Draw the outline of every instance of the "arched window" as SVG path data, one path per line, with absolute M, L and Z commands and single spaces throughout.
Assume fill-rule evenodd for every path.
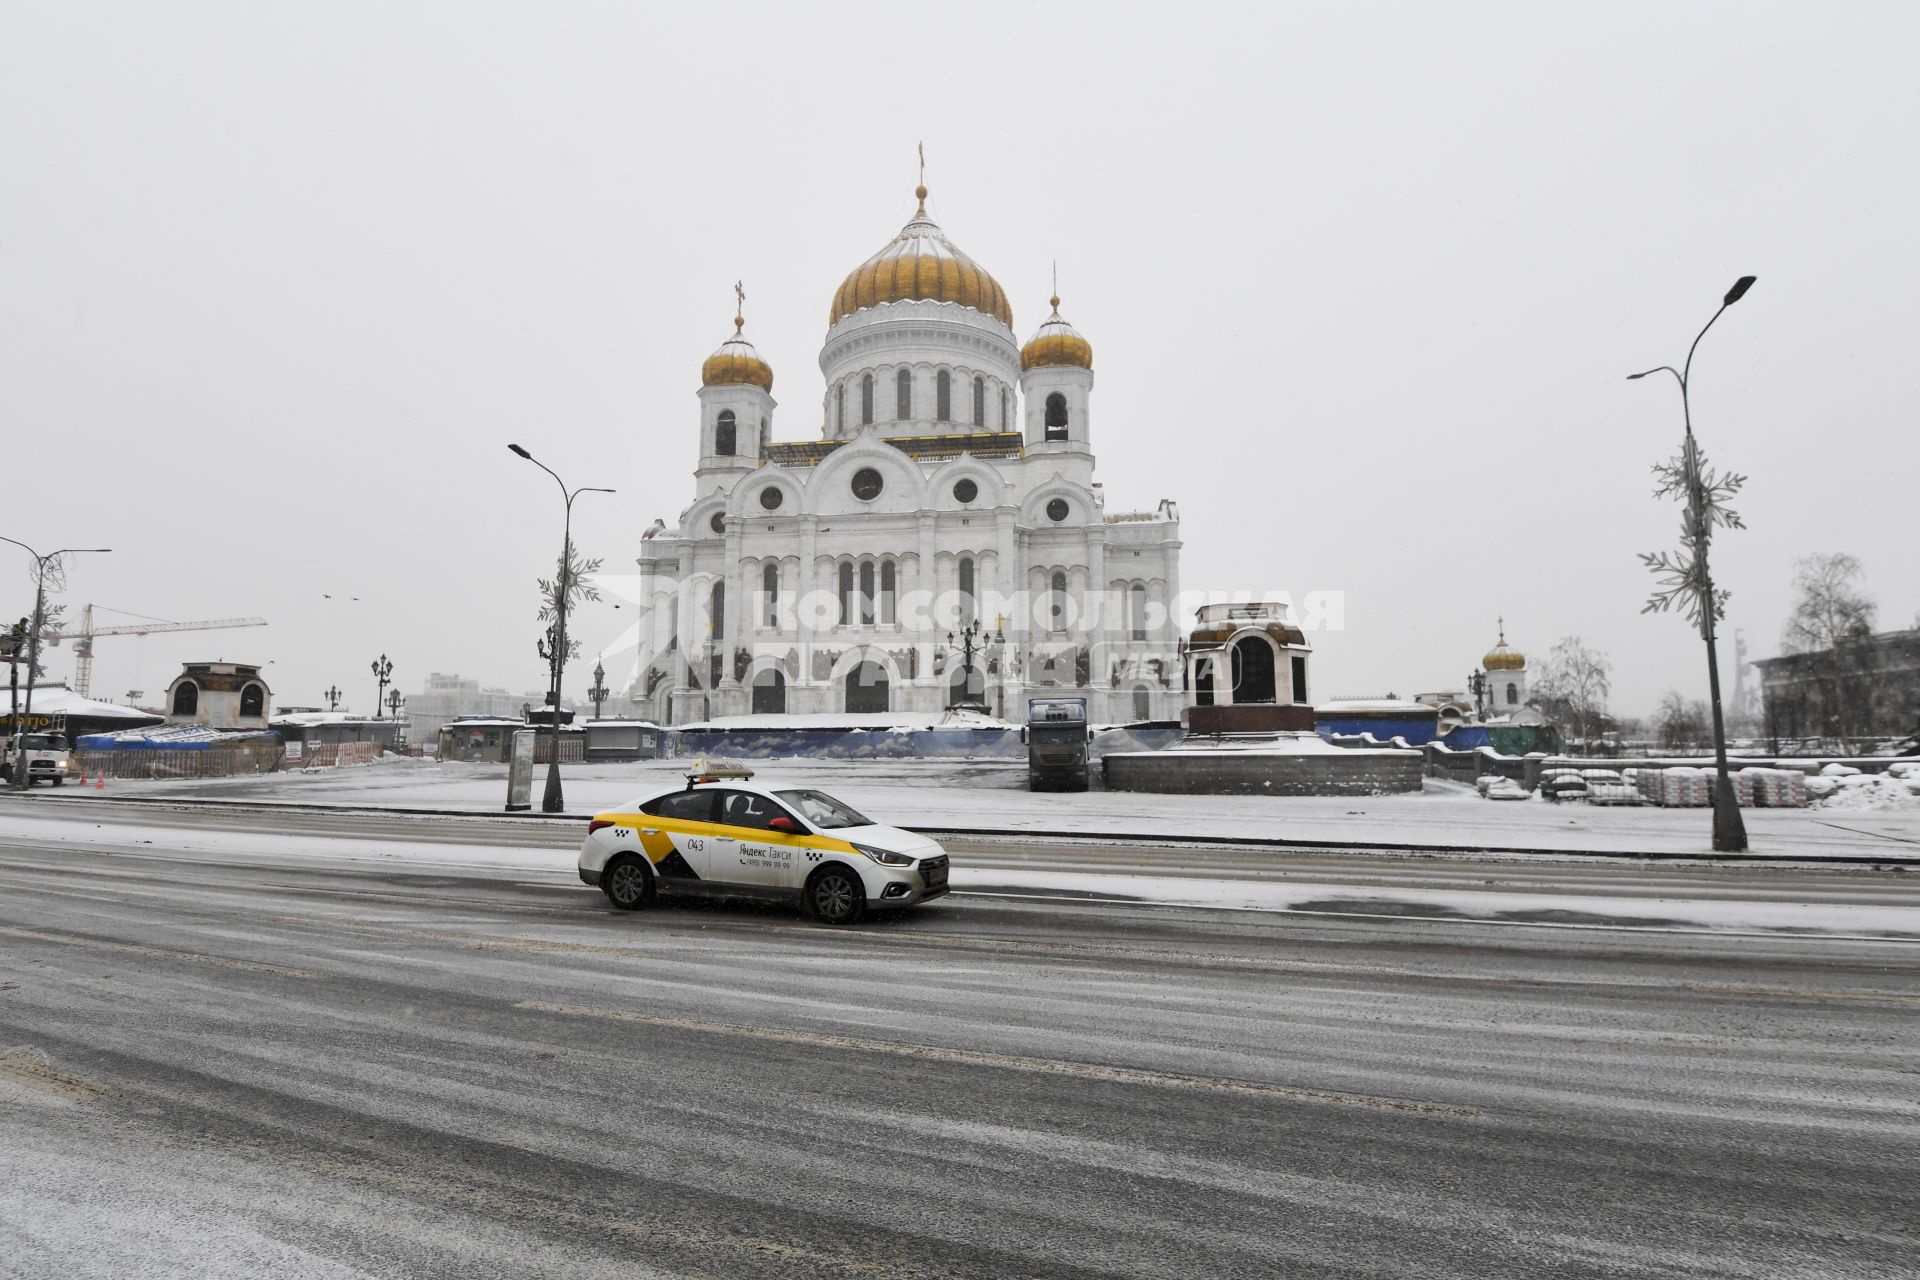
M 1062 571 L 1055 571 L 1051 576 L 1049 584 L 1049 618 L 1050 630 L 1058 632 L 1067 630 L 1067 575 Z
M 863 426 L 872 424 L 874 420 L 874 380 L 872 374 L 865 374 L 862 379 L 861 404 L 861 422 Z
M 717 640 L 724 640 L 726 635 L 725 606 L 725 580 L 716 580 L 711 587 L 709 603 L 709 620 L 712 636 Z
M 1262 635 L 1247 635 L 1233 644 L 1232 653 L 1233 703 L 1273 703 L 1277 701 L 1275 655 L 1274 646 Z
M 875 621 L 876 586 L 875 575 L 875 564 L 871 561 L 866 561 L 860 565 L 860 622 L 864 625 L 872 625 Z
M 1147 640 L 1147 590 L 1142 584 L 1133 584 L 1128 590 L 1128 622 L 1130 638 L 1135 641 Z
M 897 572 L 895 562 L 890 560 L 883 562 L 880 569 L 879 620 L 882 624 L 892 625 L 897 621 L 896 608 Z
M 910 370 L 902 368 L 896 372 L 896 420 L 908 420 L 912 418 L 912 379 Z
M 977 660 L 970 668 L 964 661 L 956 661 L 949 674 L 949 706 L 980 706 L 985 704 L 985 676 Z
M 240 699 L 239 714 L 244 717 L 260 717 L 265 715 L 265 689 L 257 683 L 249 683 L 243 688 Z
M 958 561 L 958 590 L 960 598 L 960 614 L 959 621 L 962 626 L 973 621 L 976 613 L 976 569 L 974 557 L 964 556 Z
M 751 694 L 751 711 L 755 714 L 784 714 L 786 707 L 786 682 L 783 673 L 775 668 L 769 667 L 763 669 L 754 677 Z
M 732 410 L 723 410 L 719 415 L 716 425 L 714 451 L 717 456 L 733 455 L 736 451 L 736 416 Z
M 836 430 L 844 431 L 846 423 L 846 385 L 842 383 L 836 387 Z
M 1068 439 L 1068 410 L 1065 396 L 1058 392 L 1048 394 L 1045 404 L 1044 437 L 1045 441 L 1064 441 Z
M 1307 679 L 1307 662 L 1304 655 L 1294 654 L 1291 659 L 1293 685 L 1292 700 L 1295 704 L 1305 704 L 1309 703 Z
M 172 714 L 176 716 L 191 716 L 197 714 L 199 689 L 196 683 L 189 679 L 180 683 L 175 689 L 172 706 Z
M 943 422 L 951 420 L 951 401 L 952 381 L 950 373 L 943 369 L 936 374 L 936 419 Z
M 1000 395 L 1000 410 L 999 425 L 1002 432 L 1008 428 L 1009 418 L 1009 392 L 1003 388 Z
M 845 684 L 845 711 L 853 714 L 889 712 L 889 682 L 885 667 L 871 661 L 863 661 L 849 671 Z
M 854 587 L 854 569 L 851 562 L 842 562 L 839 567 L 838 581 L 839 595 L 839 626 L 851 626 L 854 621 L 853 599 Z
M 972 425 L 978 428 L 983 428 L 985 424 L 985 412 L 986 398 L 984 378 L 977 375 L 973 380 Z
M 1136 686 L 1132 693 L 1132 712 L 1134 720 L 1138 722 L 1143 722 L 1149 719 L 1151 714 L 1150 689 L 1146 686 Z
M 1517 705 L 1519 700 L 1518 697 L 1517 683 L 1509 683 L 1506 687 L 1506 701 L 1509 706 Z
M 779 625 L 779 598 L 780 576 L 778 563 L 769 562 L 763 566 L 762 577 L 762 586 L 765 599 L 765 615 L 767 629 L 777 629 Z

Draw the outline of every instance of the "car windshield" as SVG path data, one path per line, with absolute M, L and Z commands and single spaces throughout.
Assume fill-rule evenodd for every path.
M 804 789 L 779 791 L 774 794 L 781 800 L 795 809 L 817 828 L 825 830 L 849 827 L 873 825 L 870 820 L 840 801 L 817 790 Z
M 24 745 L 26 749 L 51 750 L 64 750 L 68 746 L 64 736 L 57 734 L 30 734 L 25 736 Z

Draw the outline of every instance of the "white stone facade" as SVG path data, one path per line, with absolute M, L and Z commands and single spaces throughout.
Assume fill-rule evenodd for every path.
M 1048 363 L 1022 369 L 1022 347 L 1001 317 L 965 304 L 910 297 L 875 302 L 833 319 L 818 360 L 826 385 L 818 440 L 775 443 L 771 370 L 739 336 L 717 352 L 700 393 L 695 497 L 676 523 L 641 541 L 641 670 L 631 693 L 635 714 L 668 725 L 752 712 L 806 714 L 939 710 L 964 700 L 1023 722 L 1027 697 L 1085 695 L 1095 721 L 1177 720 L 1184 701 L 1178 644 L 1184 630 L 1168 613 L 1179 592 L 1180 524 L 1173 501 L 1135 512 L 1111 511 L 1094 475 L 1091 348 L 1083 365 Z M 976 623 L 981 644 L 969 683 L 957 633 Z M 726 381 L 712 371 L 723 354 L 755 379 Z M 924 215 L 904 232 L 940 236 Z

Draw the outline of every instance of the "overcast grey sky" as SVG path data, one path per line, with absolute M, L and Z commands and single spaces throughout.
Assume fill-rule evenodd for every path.
M 1920 611 L 1916 325 L 1920 7 L 1909 3 L 1036 5 L 82 3 L 0 4 L 0 532 L 37 545 L 112 545 L 74 568 L 68 599 L 177 619 L 264 614 L 271 629 L 99 642 L 95 694 L 162 689 L 183 658 L 266 660 L 279 704 L 312 704 L 332 681 L 368 709 L 370 660 L 384 650 L 404 691 L 437 669 L 520 690 L 542 685 L 531 581 L 556 553 L 560 504 L 550 481 L 503 448 L 517 439 L 570 479 L 621 490 L 578 506 L 578 541 L 612 568 L 630 568 L 641 529 L 691 500 L 699 362 L 730 332 L 735 278 L 747 282 L 749 333 L 777 371 L 777 438 L 818 434 L 820 345 L 833 288 L 913 212 L 914 142 L 926 140 L 934 215 L 1009 291 L 1022 341 L 1043 316 L 1055 258 L 1067 314 L 1096 347 L 1093 433 L 1111 510 L 1181 502 L 1188 588 L 1344 590 L 1347 630 L 1319 636 L 1318 696 L 1458 687 L 1506 615 L 1509 639 L 1533 655 L 1575 632 L 1616 662 L 1616 710 L 1644 714 L 1667 687 L 1705 694 L 1698 644 L 1679 619 L 1638 615 L 1649 583 L 1633 554 L 1672 544 L 1679 510 L 1650 500 L 1647 468 L 1681 433 L 1676 388 L 1623 374 L 1674 362 L 1737 275 L 1760 281 L 1703 343 L 1695 365 L 1695 424 L 1712 459 L 1750 474 L 1746 531 L 1719 540 L 1715 564 L 1755 657 L 1773 652 L 1795 556 L 1844 549 L 1863 558 L 1888 627 Z M 29 605 L 21 567 L 0 561 L 7 617 Z M 632 614 L 587 615 L 588 657 Z

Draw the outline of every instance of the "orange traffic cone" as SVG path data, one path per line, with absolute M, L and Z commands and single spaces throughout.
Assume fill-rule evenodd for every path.
M 105 783 L 104 774 L 97 775 L 96 782 L 96 790 L 105 790 Z

